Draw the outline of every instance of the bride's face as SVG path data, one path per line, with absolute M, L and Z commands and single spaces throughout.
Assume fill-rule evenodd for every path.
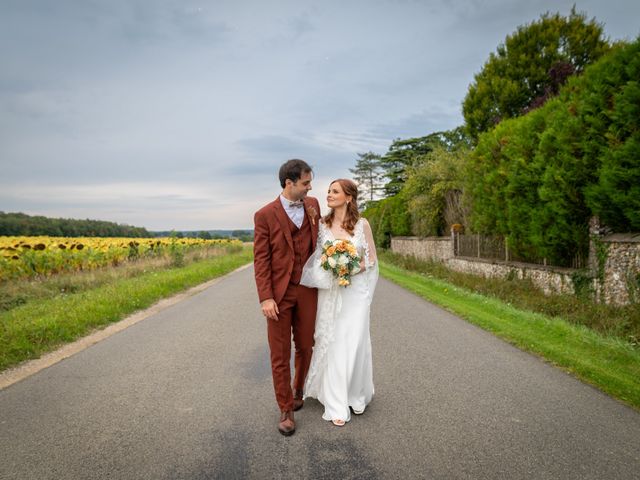
M 347 196 L 344 192 L 340 183 L 339 182 L 335 182 L 330 185 L 328 190 L 327 201 L 327 206 L 334 209 L 343 206 L 346 202 L 351 200 L 351 196 Z

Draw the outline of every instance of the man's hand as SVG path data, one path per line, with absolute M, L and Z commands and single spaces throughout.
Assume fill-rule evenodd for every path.
M 279 321 L 278 317 L 279 311 L 278 307 L 274 299 L 266 299 L 261 303 L 261 307 L 263 315 L 268 319 Z

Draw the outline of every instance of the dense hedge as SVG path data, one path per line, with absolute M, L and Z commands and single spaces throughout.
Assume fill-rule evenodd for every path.
M 591 73 L 592 81 L 588 83 L 582 98 L 583 131 L 585 154 L 591 161 L 598 160 L 598 178 L 597 183 L 586 188 L 587 203 L 594 213 L 598 214 L 603 222 L 617 231 L 640 231 L 640 37 L 636 42 L 622 49 L 598 64 Z
M 571 79 L 556 98 L 550 100 L 542 107 L 522 117 L 502 122 L 492 130 L 481 135 L 477 146 L 469 158 L 465 189 L 472 206 L 471 221 L 475 230 L 482 233 L 495 233 L 507 236 L 512 249 L 519 254 L 530 257 L 545 257 L 553 262 L 561 262 L 577 252 L 586 250 L 588 243 L 588 221 L 591 215 L 599 215 L 602 221 L 616 231 L 640 230 L 640 38 L 631 44 L 619 45 L 610 53 L 585 70 L 584 74 Z
M 374 236 L 374 240 L 377 246 L 383 248 L 388 248 L 390 245 L 390 240 L 391 236 L 402 236 L 411 235 L 411 220 L 408 210 L 407 200 L 403 191 L 392 197 L 373 202 L 369 202 L 368 207 L 363 215 L 369 222 Z

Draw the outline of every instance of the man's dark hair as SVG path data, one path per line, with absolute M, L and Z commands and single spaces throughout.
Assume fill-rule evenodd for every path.
M 312 172 L 312 168 L 304 161 L 299 159 L 291 159 L 286 162 L 280 167 L 279 174 L 280 183 L 283 189 L 286 184 L 286 180 L 289 179 L 294 183 L 298 181 L 301 177 L 303 173 L 308 173 Z

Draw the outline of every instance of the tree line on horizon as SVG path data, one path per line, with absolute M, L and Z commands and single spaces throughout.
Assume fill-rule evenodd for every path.
M 0 211 L 0 236 L 47 236 L 70 237 L 118 237 L 145 238 L 154 236 L 144 228 L 106 221 L 88 219 L 84 220 L 65 218 L 53 218 L 42 216 L 31 216 L 20 212 L 8 213 Z
M 574 8 L 568 16 L 545 14 L 532 23 L 518 27 L 490 56 L 469 87 L 462 105 L 464 124 L 452 130 L 430 133 L 422 137 L 394 140 L 385 154 L 359 153 L 352 172 L 360 187 L 364 204 L 363 215 L 369 219 L 378 244 L 388 248 L 390 236 L 447 236 L 454 225 L 465 232 L 504 236 L 512 252 L 522 258 L 543 258 L 560 265 L 574 254 L 587 252 L 589 239 L 588 224 L 591 216 L 598 216 L 611 232 L 640 231 L 640 48 L 640 40 L 612 43 L 604 37 L 602 25 Z
M 226 231 L 218 230 L 186 231 L 178 231 L 174 230 L 168 231 L 151 232 L 143 227 L 138 227 L 106 221 L 86 219 L 54 218 L 42 216 L 31 216 L 20 212 L 7 213 L 0 211 L 0 236 L 41 236 L 64 237 L 116 237 L 139 238 L 167 237 L 186 238 L 217 239 L 235 238 L 244 242 L 253 242 L 253 230 L 240 230 Z
M 155 236 L 159 237 L 194 238 L 199 238 L 207 240 L 232 239 L 236 239 L 245 242 L 252 242 L 254 237 L 254 231 L 252 230 L 213 230 L 191 231 L 178 231 L 174 230 L 168 231 L 162 231 L 152 232 Z

